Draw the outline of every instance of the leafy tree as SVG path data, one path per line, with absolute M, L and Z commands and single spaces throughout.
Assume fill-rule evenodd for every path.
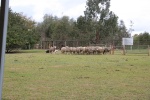
M 48 40 L 46 39 L 55 40 L 70 40 L 75 39 L 82 40 L 86 40 L 92 43 L 100 43 L 107 44 L 105 43 L 111 44 L 114 39 L 117 40 L 121 40 L 123 36 L 124 37 L 128 37 L 128 32 L 125 25 L 123 21 L 121 20 L 119 24 L 118 20 L 118 16 L 111 11 L 109 10 L 110 6 L 110 0 L 87 0 L 86 4 L 86 8 L 84 12 L 85 15 L 84 16 L 80 16 L 76 19 L 78 20 L 69 19 L 69 17 L 68 16 L 64 16 L 60 18 L 59 18 L 56 16 L 54 16 L 46 14 L 43 18 L 43 22 L 39 23 L 38 22 L 37 28 L 36 28 L 41 35 L 41 40 Z
M 77 25 L 78 29 L 82 32 L 86 32 L 87 31 L 86 26 L 86 20 L 84 16 L 79 16 L 77 19 Z
M 80 39 L 84 40 L 89 39 L 88 35 L 89 37 L 87 26 L 86 20 L 84 16 L 79 16 L 77 19 L 76 24 L 78 31 L 78 39 L 82 40 Z
M 76 37 L 75 33 L 76 35 L 75 21 L 73 19 L 69 19 L 69 17 L 68 16 L 64 16 L 60 18 L 56 17 L 58 16 L 47 15 L 47 13 L 44 17 L 44 21 L 38 24 L 37 26 L 41 33 L 41 35 L 45 41 L 46 38 L 48 38 L 52 40 L 67 40 L 75 38 Z
M 103 26 L 101 30 L 104 30 L 100 32 L 103 32 L 104 33 L 104 35 L 103 33 L 101 37 L 105 38 L 107 41 L 112 41 L 113 39 L 117 39 L 116 35 L 118 30 L 118 16 L 116 15 L 111 11 L 109 14 L 109 19 L 106 20 L 104 26 L 104 28 Z
M 70 28 L 69 35 L 68 35 L 71 40 L 79 39 L 79 30 L 77 24 L 77 22 L 72 18 L 71 20 L 70 18 L 69 25 L 70 23 Z
M 147 32 L 142 33 L 138 34 L 140 35 L 136 34 L 134 36 L 134 43 L 140 45 L 150 45 L 150 34 Z
M 9 10 L 8 26 L 7 40 L 6 44 L 6 48 L 7 52 L 9 52 L 15 49 L 17 49 L 25 47 L 25 45 L 29 44 L 32 45 L 37 42 L 37 36 L 34 32 L 33 34 L 35 28 L 34 23 L 35 25 L 35 22 L 25 16 L 22 15 L 24 14 L 13 12 L 10 8 Z
M 99 42 L 100 37 L 100 33 L 102 35 L 104 32 L 104 27 L 105 23 L 109 16 L 108 16 L 109 14 L 110 0 L 87 0 L 85 14 L 85 18 L 86 16 L 87 21 L 95 22 L 94 26 L 93 24 L 94 30 L 92 31 L 95 31 L 96 41 L 97 42 Z
M 129 37 L 129 32 L 128 34 L 127 29 L 125 25 L 123 20 L 120 20 L 120 23 L 118 27 L 119 31 L 118 29 L 119 34 L 117 34 L 121 37 L 119 38 L 128 37 Z
M 94 32 L 95 36 L 95 40 L 97 44 L 98 43 L 100 42 L 100 39 L 104 39 L 108 37 L 109 36 L 113 36 L 115 32 L 113 31 L 117 31 L 117 25 L 118 17 L 111 11 L 109 11 L 110 5 L 110 0 L 87 0 L 85 13 L 86 20 L 89 22 L 89 21 L 93 23 L 94 23 L 94 25 L 90 27 L 93 27 L 94 30 L 92 30 L 96 32 Z

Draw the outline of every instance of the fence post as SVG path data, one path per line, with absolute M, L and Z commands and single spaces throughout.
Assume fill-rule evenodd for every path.
M 123 55 L 125 55 L 125 45 L 123 45 Z
M 110 44 L 110 54 L 111 56 L 112 47 Z
M 150 56 L 150 46 L 148 44 L 148 56 Z
M 48 47 L 49 50 L 51 46 L 51 45 L 49 42 Z
M 65 41 L 65 48 L 67 45 L 67 41 Z
M 53 43 L 52 45 L 54 48 L 55 44 L 55 41 L 53 39 Z
M 115 46 L 111 45 L 111 54 L 114 55 L 114 47 Z

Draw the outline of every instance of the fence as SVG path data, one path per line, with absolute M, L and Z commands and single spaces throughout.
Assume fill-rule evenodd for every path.
M 37 45 L 40 46 L 35 48 L 43 49 L 47 49 L 51 46 L 55 46 L 59 49 L 63 46 L 75 47 L 82 46 L 92 46 L 90 45 L 97 46 L 95 45 L 99 46 L 103 45 L 104 46 L 109 46 L 113 44 L 111 43 L 113 43 L 117 44 L 122 42 L 118 41 L 114 42 L 111 41 L 103 40 L 98 43 L 92 42 L 94 41 L 84 40 L 48 40 L 44 41 L 40 41 L 42 42 Z
M 126 55 L 133 54 L 146 55 L 150 55 L 150 46 L 148 45 L 133 45 L 131 46 L 115 46 L 113 50 L 114 50 L 113 53 L 113 54 L 118 55 Z
M 74 47 L 83 46 L 88 46 L 89 45 L 89 41 L 85 41 L 87 40 L 82 41 L 80 40 L 81 41 L 77 40 L 66 40 L 68 41 L 60 40 L 54 40 L 56 41 L 52 40 L 50 41 L 41 41 L 40 46 L 39 44 L 39 48 L 43 49 L 47 49 L 51 46 L 56 46 L 57 48 L 58 49 L 59 49 L 64 46 Z
M 126 54 L 148 54 L 149 56 L 149 45 L 134 45 L 132 46 L 126 46 L 125 48 Z
M 146 40 L 147 41 L 134 41 L 134 42 L 133 46 L 127 46 L 123 47 L 122 44 L 122 40 L 118 40 L 106 41 L 104 40 L 102 41 L 98 44 L 92 42 L 87 40 L 65 40 L 67 41 L 63 40 L 52 40 L 48 41 L 40 41 L 42 42 L 38 45 L 39 47 L 37 48 L 44 49 L 49 49 L 50 46 L 55 46 L 58 48 L 56 49 L 61 49 L 61 47 L 66 46 L 72 47 L 85 46 L 103 46 L 110 47 L 111 44 L 114 50 L 112 50 L 112 55 L 113 53 L 118 55 L 123 54 L 144 54 L 148 55 L 146 54 L 150 55 L 149 51 L 150 52 L 149 48 L 150 42 L 150 41 Z

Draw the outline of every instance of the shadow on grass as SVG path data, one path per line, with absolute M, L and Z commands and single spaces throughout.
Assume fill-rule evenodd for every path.
M 8 99 L 2 98 L 2 100 L 10 100 L 12 99 Z
M 23 53 L 45 53 L 46 50 L 40 49 L 33 49 L 29 50 L 17 50 L 9 52 L 6 52 L 6 54 L 10 54 Z

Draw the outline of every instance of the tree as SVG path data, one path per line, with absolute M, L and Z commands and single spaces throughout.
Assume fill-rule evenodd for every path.
M 79 32 L 80 34 L 77 24 L 77 23 L 72 17 L 72 20 L 71 18 L 69 22 L 70 26 L 70 31 L 68 37 L 69 35 L 70 40 L 80 39 L 79 38 Z
M 78 39 L 81 40 L 86 40 L 87 39 L 88 41 L 89 37 L 87 26 L 86 20 L 84 16 L 79 16 L 77 19 L 76 24 L 78 31 Z
M 134 36 L 134 43 L 140 45 L 150 45 L 150 34 L 147 32 L 142 33 L 138 34 L 140 35 L 136 34 Z
M 47 39 L 56 40 L 66 40 L 73 39 L 77 37 L 77 28 L 74 20 L 69 18 L 68 16 L 64 16 L 60 18 L 59 18 L 56 16 L 54 16 L 46 14 L 44 17 L 44 21 L 40 23 L 39 22 L 37 26 L 40 33 L 41 33 L 41 37 L 44 38 L 41 40 L 45 40 L 47 37 Z
M 28 18 L 21 13 L 17 13 L 12 11 L 10 7 L 9 11 L 8 26 L 8 32 L 7 37 L 6 48 L 7 52 L 9 52 L 15 49 L 23 48 L 24 47 L 28 44 L 32 45 L 36 42 L 37 38 L 36 36 L 38 35 L 34 35 L 37 33 L 34 33 L 35 25 L 34 27 L 35 23 L 34 21 L 33 21 L 29 18 Z
M 88 22 L 90 21 L 90 22 L 95 24 L 92 26 L 94 30 L 92 30 L 96 32 L 94 32 L 95 36 L 95 39 L 96 43 L 99 43 L 102 38 L 104 39 L 108 37 L 108 36 L 112 36 L 114 35 L 114 31 L 118 30 L 117 29 L 117 23 L 118 17 L 111 11 L 109 11 L 110 5 L 110 0 L 87 0 L 86 5 L 86 10 L 84 11 L 85 17 Z
M 109 14 L 109 19 L 106 20 L 104 26 L 102 30 L 104 31 L 101 31 L 105 34 L 101 34 L 104 36 L 100 36 L 106 39 L 108 41 L 112 41 L 113 39 L 117 39 L 116 35 L 117 37 L 118 25 L 118 16 L 116 15 L 111 11 Z
M 121 40 L 123 37 L 125 38 L 126 36 L 126 38 L 129 37 L 129 34 L 123 20 L 120 20 L 120 22 L 118 26 L 118 34 L 117 34 Z
M 109 10 L 110 6 L 110 0 L 87 0 L 86 4 L 86 8 L 84 12 L 84 16 L 80 16 L 76 19 L 78 20 L 69 19 L 69 17 L 68 16 L 64 16 L 60 18 L 59 18 L 56 16 L 54 16 L 46 14 L 43 18 L 43 22 L 42 22 L 37 25 L 38 29 L 41 34 L 41 40 L 43 40 L 43 41 L 48 39 L 51 40 L 73 40 L 71 39 L 85 40 L 93 44 L 99 43 L 104 44 L 112 44 L 112 41 L 117 39 L 118 40 L 123 38 L 121 37 L 128 37 L 128 33 L 125 25 L 123 21 L 118 22 L 118 16 L 111 11 Z

